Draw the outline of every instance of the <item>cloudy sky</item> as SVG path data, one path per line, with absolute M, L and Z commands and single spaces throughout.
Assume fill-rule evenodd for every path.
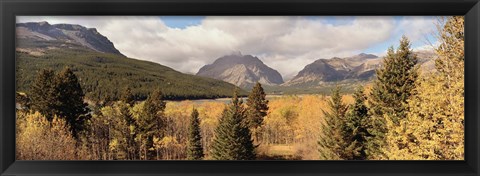
M 56 16 L 52 17 L 40 16 L 29 17 L 22 16 L 17 18 L 17 22 L 33 22 L 46 21 L 52 24 L 64 23 L 77 24 L 96 29 L 112 41 L 117 49 L 125 55 L 132 58 L 153 61 L 185 73 L 195 73 L 204 65 L 209 64 L 219 57 L 239 51 L 243 54 L 250 54 L 256 56 L 269 66 L 279 71 L 286 81 L 292 77 L 306 65 L 320 58 L 342 57 L 351 56 L 362 52 L 383 55 L 388 47 L 392 45 L 397 46 L 401 36 L 405 35 L 411 40 L 413 49 L 429 48 L 436 41 L 432 34 L 435 28 L 436 17 L 417 17 L 411 16 L 399 17 L 344 17 L 322 16 L 284 17 L 277 16 L 271 17 L 231 17 L 167 16 L 124 17 L 118 16 Z

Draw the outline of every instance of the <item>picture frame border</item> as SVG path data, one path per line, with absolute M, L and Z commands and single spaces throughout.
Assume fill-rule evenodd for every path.
M 173 175 L 181 176 L 186 175 L 311 175 L 334 175 L 338 176 L 351 175 L 389 175 L 394 176 L 445 175 L 479 176 L 480 143 L 479 102 L 478 86 L 480 77 L 479 71 L 480 47 L 480 5 L 479 0 L 321 0 L 212 0 L 105 0 L 101 1 L 87 0 L 0 0 L 0 56 L 0 176 L 27 175 Z M 370 16 L 390 16 L 394 15 L 411 16 L 438 16 L 465 15 L 465 160 L 461 161 L 15 161 L 15 16 L 59 16 L 102 16 L 106 15 L 119 16 L 136 15 L 140 16 L 163 15 L 254 16 L 295 16 L 299 15 Z

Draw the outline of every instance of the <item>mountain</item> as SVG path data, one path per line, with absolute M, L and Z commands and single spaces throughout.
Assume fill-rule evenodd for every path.
M 32 22 L 28 23 L 16 23 L 16 29 L 17 39 L 20 39 L 20 42 L 29 43 L 34 40 L 38 44 L 48 41 L 51 45 L 55 43 L 57 44 L 49 47 L 66 47 L 70 45 L 79 45 L 90 49 L 96 51 L 104 53 L 121 54 L 114 46 L 114 44 L 106 37 L 101 34 L 94 28 L 87 28 L 79 25 L 71 24 L 56 24 L 52 25 L 47 22 Z M 21 43 L 20 46 L 28 46 Z M 37 45 L 34 47 L 40 47 L 43 45 Z
M 67 24 L 53 25 L 46 23 L 26 23 L 17 25 L 17 31 L 21 31 L 17 37 L 16 60 L 16 71 L 17 91 L 29 93 L 31 85 L 39 70 L 48 68 L 58 71 L 68 66 L 72 69 L 77 76 L 88 100 L 95 101 L 116 100 L 128 85 L 138 100 L 144 100 L 150 92 L 157 88 L 161 89 L 166 99 L 175 100 L 188 99 L 218 98 L 231 96 L 236 86 L 226 82 L 198 76 L 181 73 L 171 68 L 156 63 L 129 58 L 122 55 L 109 40 L 95 30 L 76 25 Z M 245 96 L 246 92 L 241 90 L 240 95 Z
M 319 59 L 310 64 L 306 65 L 295 77 L 280 86 L 320 86 L 326 83 L 367 81 L 370 80 L 375 76 L 375 71 L 381 64 L 382 58 L 375 55 L 362 53 L 357 55 L 343 58 L 335 57 L 328 59 Z M 417 56 L 421 65 L 421 69 L 428 72 L 434 70 L 434 59 L 435 54 L 431 51 L 418 51 L 414 52 Z
M 266 65 L 259 59 L 251 55 L 243 55 L 240 53 L 237 54 L 227 55 L 219 58 L 211 64 L 203 66 L 196 75 L 206 77 L 213 78 L 218 80 L 222 80 L 236 85 L 240 87 L 248 89 L 252 88 L 257 81 L 264 85 L 277 85 L 283 83 L 283 79 L 279 72 L 271 68 Z

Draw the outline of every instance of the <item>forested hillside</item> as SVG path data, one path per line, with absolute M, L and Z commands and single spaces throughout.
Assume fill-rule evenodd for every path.
M 231 91 L 235 86 L 229 83 L 209 78 L 185 74 L 179 72 L 167 67 L 156 63 L 128 58 L 121 55 L 97 52 L 85 48 L 77 47 L 72 48 L 45 49 L 39 54 L 33 54 L 23 50 L 17 52 L 17 91 L 29 93 L 31 84 L 40 69 L 50 68 L 57 71 L 69 66 L 79 78 L 80 83 L 86 94 L 86 99 L 96 101 L 101 101 L 118 100 L 121 92 L 128 87 L 131 88 L 136 99 L 143 101 L 154 88 L 161 88 L 165 95 L 165 99 L 192 99 L 215 98 L 231 96 Z M 242 90 L 241 95 L 246 95 Z

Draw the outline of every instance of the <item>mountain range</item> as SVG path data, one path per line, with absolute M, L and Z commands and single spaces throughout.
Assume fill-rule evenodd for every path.
M 352 83 L 359 82 L 365 82 L 371 80 L 375 75 L 375 70 L 381 66 L 383 58 L 372 54 L 361 53 L 357 55 L 342 58 L 338 57 L 334 57 L 329 59 L 319 59 L 307 65 L 295 76 L 291 79 L 284 82 L 279 72 L 267 66 L 259 59 L 251 55 L 242 55 L 239 53 L 220 57 L 211 64 L 203 66 L 196 75 L 212 78 L 225 81 L 246 89 L 250 89 L 252 85 L 258 82 L 269 87 L 316 87 L 337 82 L 348 82 Z M 431 51 L 416 51 L 415 53 L 419 59 L 419 62 L 423 71 L 434 71 L 434 63 L 433 59 L 435 54 Z
M 290 80 L 284 80 L 279 72 L 265 64 L 261 59 L 252 55 L 244 55 L 239 52 L 217 58 L 212 64 L 203 65 L 195 75 L 185 74 L 157 63 L 138 60 L 126 57 L 119 51 L 109 39 L 101 34 L 94 28 L 88 28 L 74 24 L 56 24 L 52 25 L 46 22 L 20 23 L 16 24 L 17 38 L 17 55 L 18 65 L 17 74 L 22 79 L 18 87 L 22 90 L 27 90 L 32 81 L 36 71 L 42 68 L 50 68 L 59 69 L 65 66 L 74 67 L 77 74 L 84 77 L 83 84 L 87 91 L 92 91 L 93 95 L 86 94 L 93 99 L 100 99 L 104 96 L 111 97 L 118 96 L 119 92 L 110 89 L 130 84 L 134 85 L 140 98 L 144 98 L 151 89 L 161 86 L 172 99 L 225 97 L 230 95 L 236 85 L 248 91 L 257 81 L 268 89 L 273 91 L 294 90 L 306 90 L 320 87 L 334 83 L 350 83 L 367 82 L 375 77 L 375 70 L 381 66 L 382 57 L 371 54 L 362 53 L 349 57 L 335 57 L 327 59 L 318 59 L 307 65 Z M 431 51 L 416 51 L 422 70 L 427 71 L 434 71 L 434 60 L 435 54 Z M 89 77 L 95 77 L 103 80 L 99 82 Z

